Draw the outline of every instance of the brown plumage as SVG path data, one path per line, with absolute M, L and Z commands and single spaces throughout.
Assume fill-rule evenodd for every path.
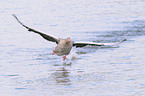
M 40 35 L 45 39 L 52 42 L 55 42 L 57 45 L 54 50 L 52 54 L 56 54 L 55 53 L 59 56 L 60 56 L 64 55 L 63 60 L 67 59 L 66 58 L 66 54 L 67 56 L 70 52 L 73 46 L 78 47 L 83 47 L 87 45 L 95 46 L 99 46 L 110 45 L 108 46 L 120 44 L 122 42 L 127 40 L 125 39 L 120 42 L 110 43 L 102 43 L 88 42 L 77 42 L 71 41 L 71 39 L 69 37 L 65 39 L 62 39 L 58 38 L 58 39 L 52 36 L 44 34 L 44 33 L 37 31 L 25 25 L 21 22 L 20 21 L 16 16 L 16 15 L 13 14 L 13 15 L 18 22 L 23 26 L 29 30 L 27 31 L 31 31 Z

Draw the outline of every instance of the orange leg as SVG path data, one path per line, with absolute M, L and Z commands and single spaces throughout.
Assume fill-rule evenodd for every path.
M 64 61 L 66 58 L 66 54 L 63 58 Z
M 55 52 L 54 50 L 52 54 L 53 54 L 54 56 Z

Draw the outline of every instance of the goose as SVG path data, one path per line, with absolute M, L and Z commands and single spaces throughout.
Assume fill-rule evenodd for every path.
M 59 56 L 63 56 L 63 60 L 67 59 L 66 58 L 66 54 L 67 56 L 70 52 L 73 46 L 78 47 L 83 47 L 88 45 L 93 46 L 107 46 L 105 45 L 109 46 L 116 45 L 122 43 L 124 41 L 126 41 L 126 39 L 123 40 L 119 42 L 111 43 L 102 43 L 88 42 L 78 42 L 72 41 L 70 37 L 66 38 L 67 39 L 57 38 L 53 36 L 49 35 L 48 35 L 33 29 L 23 24 L 18 18 L 15 14 L 12 14 L 13 17 L 24 27 L 30 31 L 36 33 L 40 35 L 45 39 L 52 42 L 56 43 L 57 45 L 52 53 L 53 55 L 56 54 Z

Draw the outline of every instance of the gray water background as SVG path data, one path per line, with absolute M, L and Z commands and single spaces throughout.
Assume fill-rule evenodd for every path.
M 145 96 L 145 25 L 145 0 L 1 0 L 0 7 L 0 96 Z M 71 37 L 72 41 L 78 41 L 111 42 L 117 42 L 127 38 L 127 41 L 115 46 L 94 47 L 74 48 L 66 61 L 63 61 L 62 58 L 51 54 L 56 44 L 47 41 L 35 33 L 29 32 L 16 21 L 12 16 L 12 14 L 16 14 L 23 23 L 35 29 L 54 36 L 56 37 L 63 38 Z

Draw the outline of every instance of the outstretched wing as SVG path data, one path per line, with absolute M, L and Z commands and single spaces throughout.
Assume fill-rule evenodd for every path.
M 121 42 L 109 43 L 102 43 L 88 42 L 75 42 L 74 41 L 73 46 L 79 47 L 83 47 L 87 45 L 96 46 L 103 46 L 107 45 L 110 46 L 119 44 L 123 42 L 124 41 L 126 41 L 126 39 L 122 40 Z
M 17 16 L 13 14 L 13 15 L 18 22 L 23 26 L 29 30 L 27 31 L 31 31 L 40 35 L 45 39 L 49 41 L 56 42 L 58 45 L 59 40 L 49 35 L 47 35 L 41 32 L 35 30 L 25 25 L 21 22 L 20 21 L 17 17 Z

